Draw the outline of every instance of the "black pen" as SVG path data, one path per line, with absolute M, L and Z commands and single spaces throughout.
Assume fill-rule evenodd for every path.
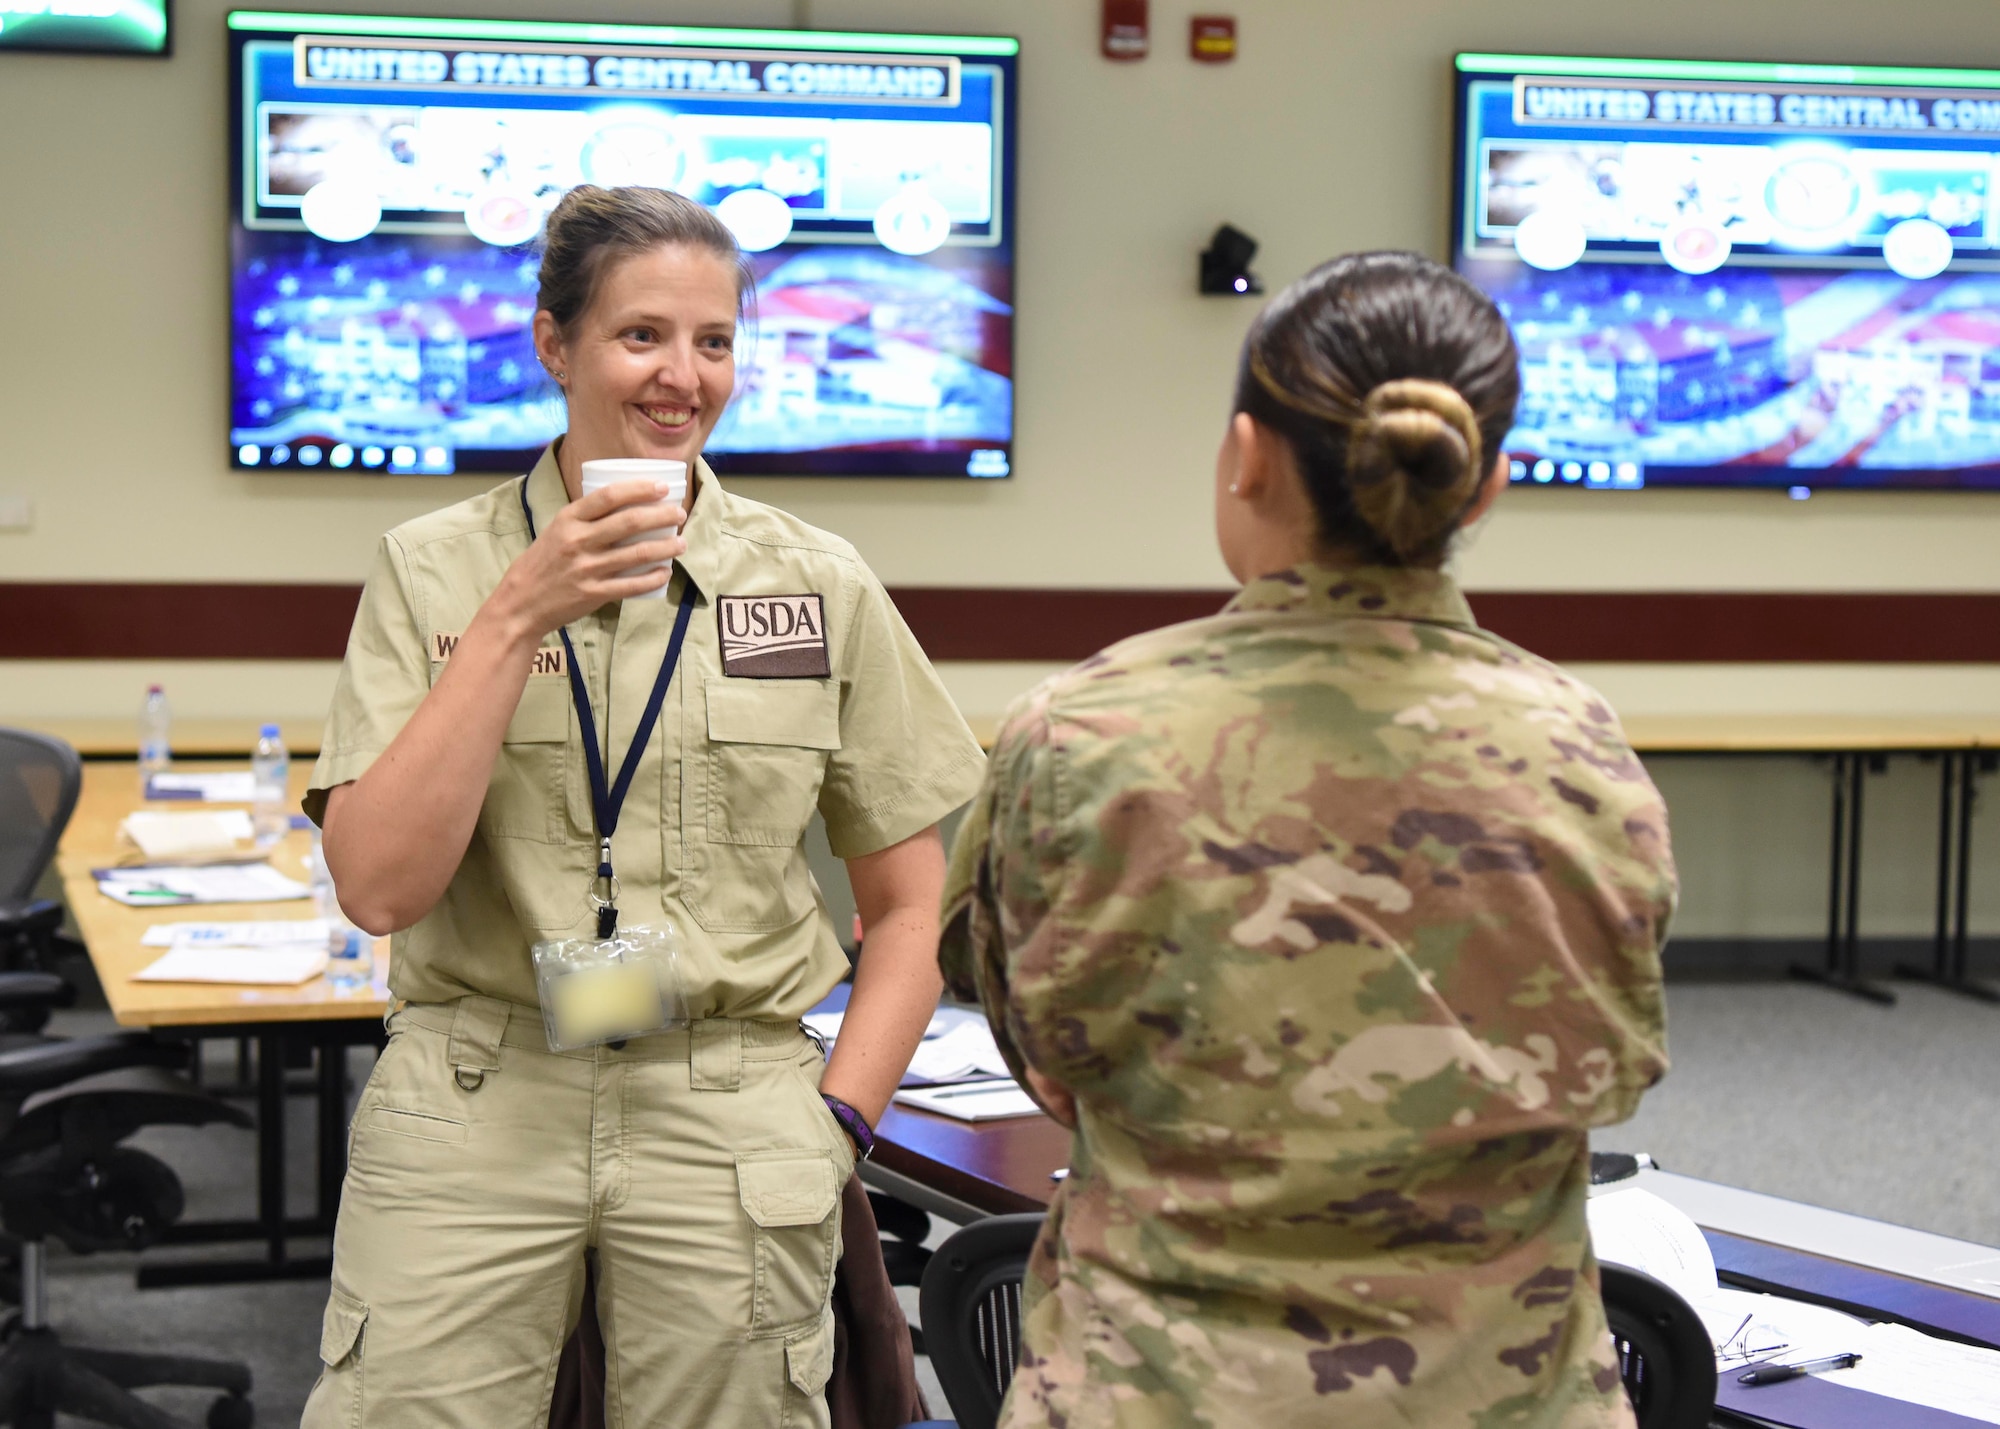
M 1859 1353 L 1849 1352 L 1791 1364 L 1768 1363 L 1754 1367 L 1739 1376 L 1739 1382 L 1751 1385 L 1762 1385 L 1781 1382 L 1813 1373 L 1849 1368 L 1858 1363 L 1862 1357 Z

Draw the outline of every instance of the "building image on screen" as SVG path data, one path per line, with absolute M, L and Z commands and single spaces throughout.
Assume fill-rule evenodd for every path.
M 1498 301 L 1521 347 L 1523 394 L 1508 453 L 1513 482 L 1619 489 L 1655 485 L 2000 489 L 2000 73 L 1461 54 L 1454 264 Z
M 1012 151 L 1015 42 L 1009 39 L 284 15 L 232 13 L 234 164 L 232 220 L 232 458 L 239 468 L 408 474 L 522 470 L 565 425 L 559 394 L 535 359 L 532 337 L 541 231 L 548 212 L 576 184 L 674 189 L 712 208 L 737 236 L 757 278 L 756 304 L 739 333 L 737 391 L 705 450 L 722 473 L 1006 477 L 1013 447 Z

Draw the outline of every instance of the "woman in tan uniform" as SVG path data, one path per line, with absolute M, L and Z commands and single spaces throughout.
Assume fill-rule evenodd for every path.
M 944 862 L 935 824 L 977 785 L 979 749 L 875 578 L 846 542 L 722 488 L 699 454 L 734 388 L 734 342 L 747 279 L 730 233 L 697 203 L 655 189 L 572 191 L 549 217 L 535 324 L 539 354 L 568 402 L 569 428 L 526 477 L 398 528 L 383 540 L 359 611 L 308 800 L 344 910 L 367 931 L 393 933 L 391 1039 L 357 1107 L 321 1352 L 325 1368 L 304 1415 L 311 1429 L 543 1426 L 560 1348 L 577 1318 L 586 1254 L 596 1257 L 610 1424 L 698 1429 L 824 1423 L 838 1198 L 936 1003 L 935 915 Z M 576 1051 L 550 1050 L 530 944 L 602 936 L 672 925 L 687 1025 Z M 826 1069 L 798 1020 L 847 970 L 801 841 L 816 808 L 849 872 L 869 937 L 836 1053 Z M 653 481 L 621 482 L 578 499 L 582 462 L 614 457 L 682 459 L 693 473 L 686 509 L 662 511 Z M 684 521 L 680 536 L 619 548 L 622 540 Z
M 1050 1112 L 1076 1128 L 1071 1163 L 1031 1265 L 1020 1366 L 1003 1426 L 1402 1429 L 1612 1429 L 1632 1423 L 1608 1337 L 1585 1225 L 1589 1128 L 1624 1119 L 1665 1068 L 1659 953 L 1674 895 L 1665 810 L 1604 701 L 1561 669 L 1481 630 L 1442 565 L 1457 532 L 1482 516 L 1507 479 L 1501 449 L 1518 397 L 1516 349 L 1492 302 L 1447 270 L 1411 254 L 1362 254 L 1327 263 L 1279 294 L 1249 332 L 1216 476 L 1216 532 L 1241 591 L 1220 615 L 1129 639 L 1042 685 L 1010 713 L 953 854 L 942 959 L 953 989 L 982 997 L 1010 1059 Z

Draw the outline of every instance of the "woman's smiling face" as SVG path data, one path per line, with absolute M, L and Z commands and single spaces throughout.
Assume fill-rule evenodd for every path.
M 563 374 L 570 416 L 562 463 L 567 472 L 583 461 L 611 457 L 671 459 L 694 463 L 733 392 L 739 293 L 736 267 L 724 257 L 699 248 L 674 243 L 619 259 L 601 274 L 591 305 L 565 335 L 545 309 L 534 316 L 538 354 L 551 372 Z

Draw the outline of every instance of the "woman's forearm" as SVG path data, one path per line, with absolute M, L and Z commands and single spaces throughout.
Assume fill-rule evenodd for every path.
M 866 933 L 853 990 L 830 1061 L 822 1079 L 822 1090 L 850 1104 L 873 1125 L 886 1108 L 936 1008 L 944 984 L 937 966 L 939 896 L 943 885 L 943 853 L 935 828 L 878 853 L 848 863 Z
M 343 911 L 361 928 L 379 936 L 406 927 L 423 917 L 444 893 L 469 844 L 507 724 L 519 702 L 540 635 L 530 621 L 514 618 L 501 602 L 489 600 L 461 637 L 441 677 L 388 748 L 358 780 L 330 792 L 325 818 L 324 851 Z

